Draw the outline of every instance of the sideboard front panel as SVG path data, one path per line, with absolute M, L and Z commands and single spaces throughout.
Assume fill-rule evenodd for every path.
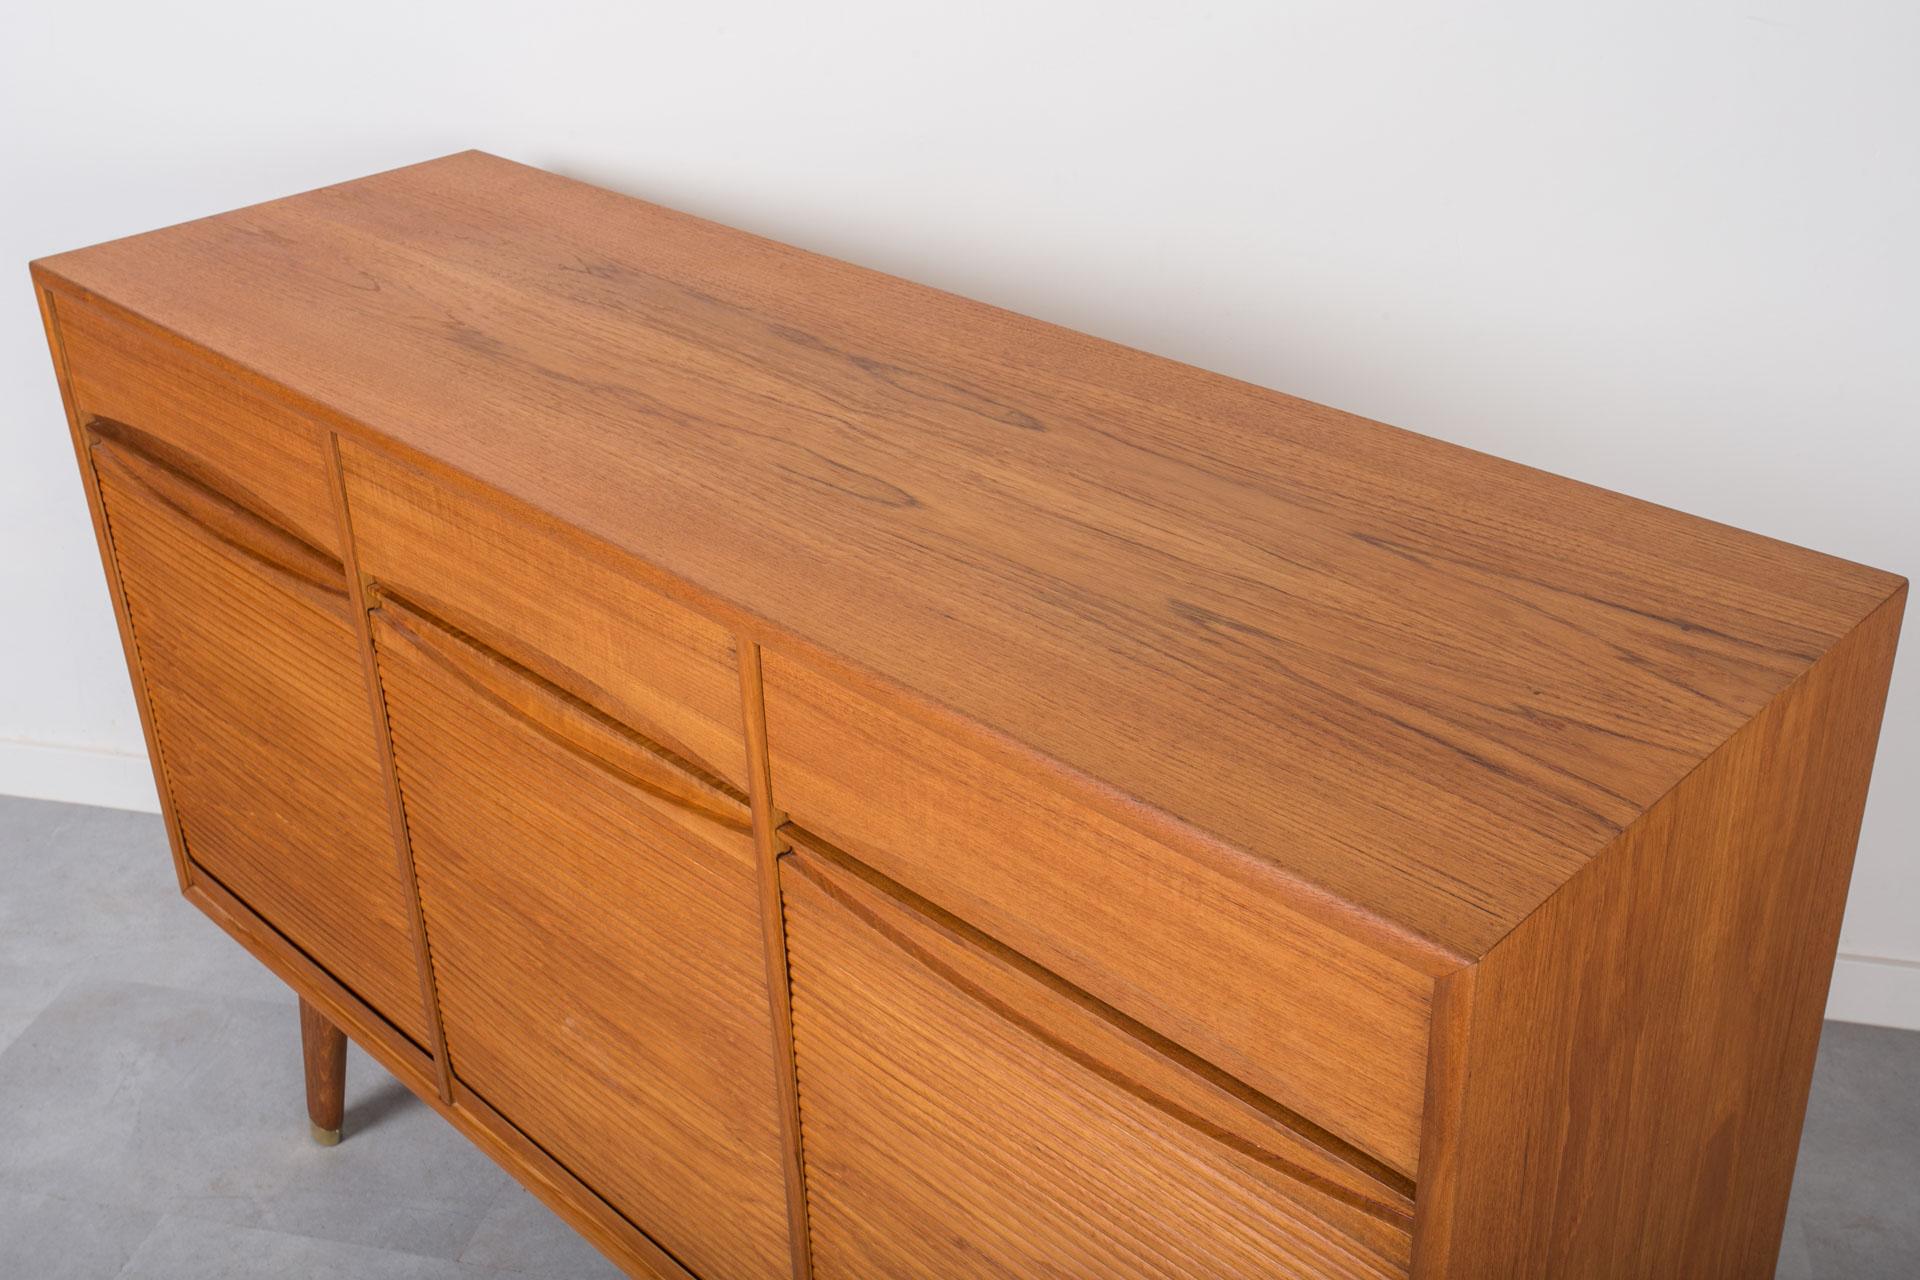
M 155 458 L 124 430 L 108 438 L 96 430 L 88 441 L 161 752 L 164 779 L 189 858 L 421 1046 L 430 1042 L 406 886 L 393 838 L 363 665 L 340 563 Z
M 168 342 L 153 332 L 80 301 L 63 299 L 59 309 L 60 335 L 67 358 L 72 396 L 83 423 L 100 418 L 139 429 L 153 452 L 305 542 L 338 558 L 342 541 L 325 459 L 325 434 L 317 425 L 274 401 L 250 391 L 206 354 Z
M 638 731 L 691 765 L 745 792 L 747 775 L 737 656 L 731 633 L 640 582 L 633 562 L 612 564 L 557 528 L 476 497 L 345 439 L 340 446 L 360 569 L 385 589 L 430 608 L 516 661 Z
M 524 669 L 390 600 L 372 611 L 378 661 L 452 1069 L 457 1078 L 700 1276 L 711 1280 L 782 1275 L 789 1267 L 786 1191 L 750 817 L 740 799 L 681 771 L 625 729 Z
M 893 1277 L 1107 1276 L 1112 1277 L 1396 1277 L 1407 1273 L 1411 1199 L 1341 1160 L 1202 1066 L 1174 1061 L 1096 1004 L 951 922 L 927 915 L 857 868 L 802 851 L 782 859 L 781 886 L 787 925 L 808 1194 L 817 1280 Z
M 1432 980 L 1305 916 L 1250 863 L 1192 858 L 769 651 L 765 691 L 774 804 L 811 831 L 1411 1177 L 1416 1172 Z

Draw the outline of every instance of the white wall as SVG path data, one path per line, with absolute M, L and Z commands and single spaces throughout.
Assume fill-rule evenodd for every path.
M 10 6 L 0 28 L 0 260 L 16 264 L 0 326 L 0 789 L 151 806 L 126 678 L 22 263 L 37 256 L 475 145 L 1338 406 L 1896 571 L 1920 570 L 1920 74 L 1920 9 L 1899 0 L 1545 3 L 1051 3 L 587 4 L 559 0 L 500 10 L 466 0 L 313 6 L 67 2 Z M 1841 1017 L 1920 1024 L 1920 661 L 1911 651 L 1897 674 L 1845 932 L 1833 1008 Z

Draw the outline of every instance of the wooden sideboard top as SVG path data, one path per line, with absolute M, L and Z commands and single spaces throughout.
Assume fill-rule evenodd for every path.
M 668 585 L 764 640 L 921 708 L 983 748 L 1074 779 L 1144 829 L 1241 849 L 1297 882 L 1322 911 L 1438 970 L 1479 956 L 1905 583 L 1898 577 L 1597 489 L 806 252 L 474 151 L 40 261 L 35 272 L 50 289 L 99 300 L 210 351 L 341 430 L 381 435 L 436 470 L 471 477 L 678 580 Z

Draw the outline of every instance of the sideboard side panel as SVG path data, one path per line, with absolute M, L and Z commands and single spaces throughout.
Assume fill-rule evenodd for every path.
M 73 395 L 55 293 L 36 277 L 36 292 L 99 552 L 159 799 L 178 885 L 184 894 L 191 886 L 192 876 L 159 749 L 150 698 L 135 642 L 96 476 Z
M 1416 1231 L 1416 1274 L 1430 1277 L 1683 1275 L 1695 1278 L 1773 1275 L 1865 797 L 1906 593 L 1904 585 L 1458 981 L 1450 1031 L 1461 1038 L 1456 1104 L 1431 1113 Z

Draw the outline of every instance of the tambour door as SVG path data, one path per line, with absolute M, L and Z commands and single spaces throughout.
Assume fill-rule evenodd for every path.
M 1307 911 L 1298 886 L 1273 877 L 1262 863 L 1149 834 L 1069 791 L 1010 765 L 776 651 L 764 654 L 765 705 L 773 800 L 792 821 L 1126 1014 L 1410 1177 L 1416 1177 L 1432 1012 L 1433 976 L 1387 956 Z
M 773 1047 L 749 810 L 729 784 L 689 772 L 618 722 L 466 634 L 377 588 L 383 597 L 370 614 L 452 1071 L 459 1080 L 693 1271 L 709 1280 L 789 1274 L 790 1254 Z
M 877 1277 L 1187 1277 L 1193 1280 L 1403 1276 L 1409 1264 L 1413 1187 L 1391 1172 L 865 868 L 826 850 L 810 850 L 800 835 L 801 850 L 780 860 L 814 1275 L 819 1280 Z
M 341 562 L 163 460 L 175 452 L 115 423 L 96 422 L 87 439 L 158 741 L 161 770 L 195 872 L 211 876 L 418 1044 L 430 1042 L 407 889 L 392 831 L 364 665 Z M 316 446 L 311 459 L 324 483 L 324 462 Z

